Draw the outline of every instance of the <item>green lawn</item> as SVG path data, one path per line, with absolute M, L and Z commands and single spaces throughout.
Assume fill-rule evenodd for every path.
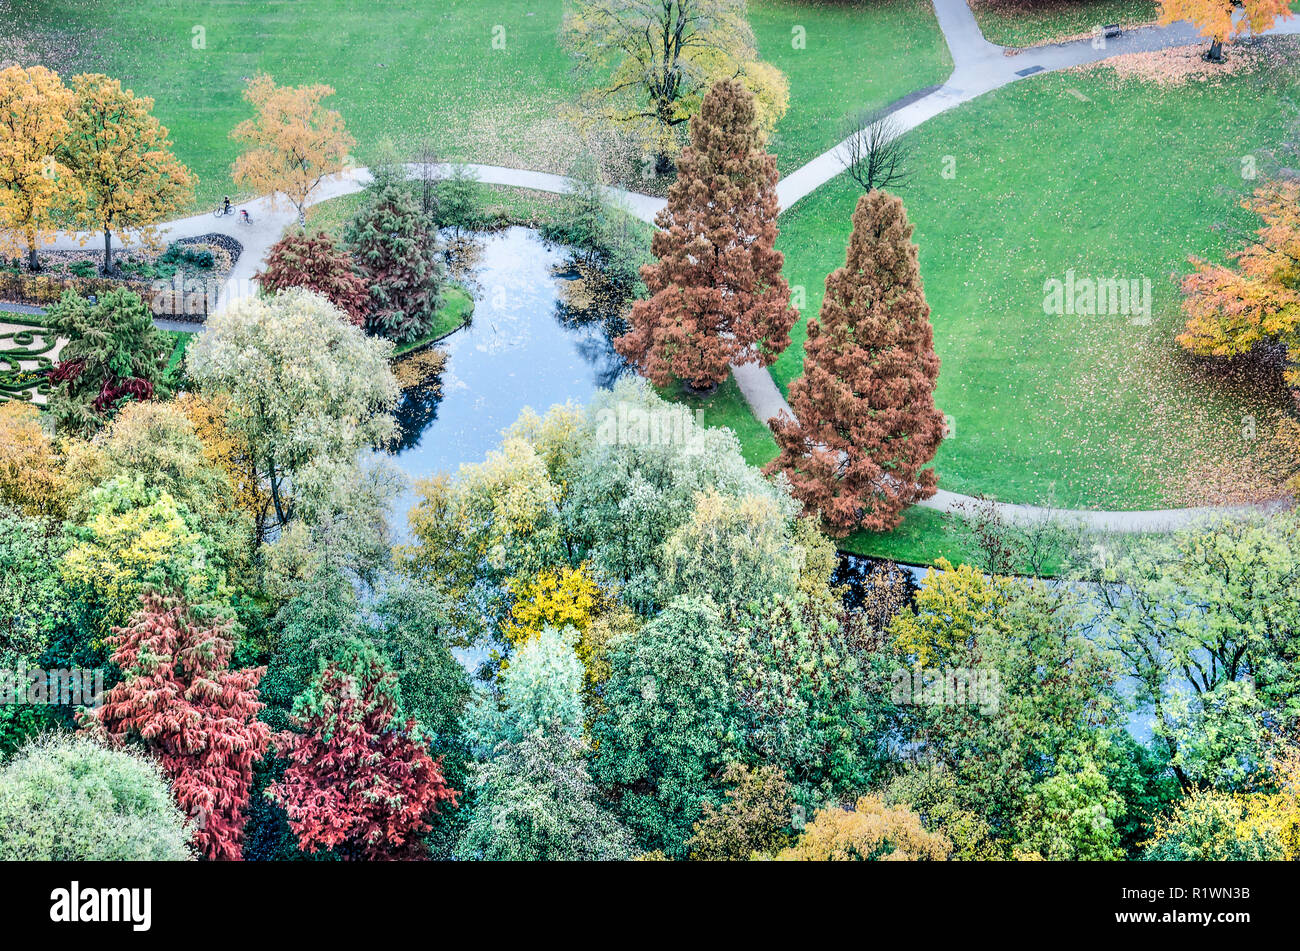
M 928 0 L 820 0 L 751 0 L 749 11 L 761 55 L 784 72 L 790 83 L 790 106 L 768 146 L 777 155 L 779 172 L 786 175 L 843 139 L 843 118 L 857 110 L 881 108 L 919 89 L 943 83 L 952 71 L 952 61 Z
M 446 336 L 466 323 L 473 312 L 474 304 L 470 295 L 464 288 L 457 285 L 448 285 L 443 292 L 443 303 L 436 315 L 429 334 L 419 340 L 397 347 L 393 353 L 396 357 L 426 346 Z
M 560 195 L 506 186 L 480 184 L 484 220 L 497 224 L 513 224 L 535 227 L 550 219 L 554 210 L 561 199 Z M 311 206 L 307 212 L 307 229 L 312 232 L 323 231 L 336 241 L 341 239 L 344 227 L 357 213 L 364 199 L 364 192 L 359 192 L 330 199 Z M 295 224 L 286 230 L 296 230 Z
M 688 393 L 679 385 L 671 385 L 657 389 L 663 398 L 686 405 L 701 424 L 710 427 L 728 427 L 737 434 L 744 457 L 751 465 L 762 466 L 777 456 L 777 446 L 768 428 L 754 416 L 734 380 L 730 377 L 707 398 Z
M 164 330 L 162 334 L 173 341 L 173 350 L 164 374 L 167 379 L 174 379 L 180 370 L 182 362 L 194 335 L 192 332 Z
M 382 142 L 427 133 L 446 157 L 563 171 L 573 148 L 555 117 L 558 106 L 579 92 L 570 57 L 557 44 L 561 5 L 553 0 L 295 0 L 150 0 L 147 13 L 136 5 L 87 0 L 43 0 L 12 5 L 17 26 L 40 37 L 31 44 L 46 64 L 66 75 L 88 69 L 107 72 L 157 102 L 155 111 L 170 130 L 179 156 L 200 175 L 199 205 L 206 208 L 232 189 L 228 171 L 239 147 L 227 135 L 250 112 L 241 97 L 245 79 L 262 69 L 284 84 L 328 82 L 337 92 L 326 104 L 339 110 L 358 143 L 354 158 L 363 164 L 375 157 Z M 205 29 L 206 49 L 192 49 L 193 30 Z M 504 29 L 503 48 L 492 47 L 495 27 Z
M 558 41 L 562 4 L 557 0 L 293 0 L 150 0 L 147 15 L 133 5 L 90 0 L 33 0 L 12 5 L 15 32 L 25 36 L 30 53 L 67 77 L 84 70 L 107 72 L 140 94 L 155 97 L 157 114 L 170 130 L 178 155 L 201 177 L 195 207 L 206 208 L 234 190 L 228 172 L 239 148 L 228 132 L 250 112 L 240 98 L 245 80 L 262 69 L 284 84 L 328 82 L 337 92 L 326 104 L 340 111 L 358 144 L 353 158 L 362 165 L 377 157 L 384 143 L 428 136 L 445 158 L 566 172 L 581 146 L 557 115 L 562 105 L 575 99 L 583 84 Z M 787 171 L 836 142 L 840 116 L 856 105 L 881 106 L 919 87 L 942 81 L 951 67 L 946 49 L 926 0 L 876 0 L 861 4 L 756 0 L 750 10 L 762 53 L 790 75 L 791 107 L 774 144 Z M 796 25 L 806 30 L 806 48 L 791 47 Z M 203 28 L 204 49 L 193 48 L 198 27 Z M 505 41 L 494 49 L 494 29 Z
M 1096 27 L 1117 23 L 1127 26 L 1153 22 L 1158 17 L 1158 4 L 1153 0 L 972 0 L 971 5 L 982 32 L 989 41 L 1003 46 L 1024 47 L 1058 41 L 1092 32 Z
M 1111 71 L 1055 74 L 1022 81 L 934 119 L 913 133 L 915 179 L 901 193 L 914 224 L 942 367 L 936 401 L 955 421 L 955 435 L 942 445 L 936 463 L 943 488 L 1002 500 L 1084 508 L 1137 508 L 1196 503 L 1203 482 L 1250 457 L 1254 446 L 1242 437 L 1244 416 L 1265 420 L 1284 398 L 1274 378 L 1252 374 L 1220 379 L 1186 359 L 1172 339 L 1181 326 L 1177 277 L 1186 272 L 1189 253 L 1219 258 L 1236 243 L 1219 225 L 1255 226 L 1235 204 L 1253 183 L 1242 179 L 1242 157 L 1278 145 L 1295 110 L 1282 100 L 1297 91 L 1294 66 L 1273 74 L 1241 75 L 1216 84 L 1162 90 L 1133 81 L 1118 84 Z M 779 246 L 786 254 L 786 278 L 807 291 L 805 314 L 818 312 L 826 273 L 842 264 L 857 187 L 842 175 L 782 216 Z M 1065 278 L 1072 267 L 1080 277 L 1151 279 L 1154 303 L 1152 324 L 1140 327 L 1124 316 L 1045 316 L 1044 281 Z M 803 323 L 773 370 L 782 388 L 802 372 Z M 956 178 L 943 178 L 944 156 L 955 157 Z

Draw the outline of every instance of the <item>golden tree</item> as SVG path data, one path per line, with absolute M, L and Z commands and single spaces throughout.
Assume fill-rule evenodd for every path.
M 243 98 L 256 109 L 256 116 L 240 123 L 231 133 L 232 138 L 250 145 L 232 166 L 235 184 L 245 185 L 260 193 L 270 193 L 273 205 L 277 192 L 285 195 L 297 210 L 300 226 L 305 224 L 305 210 L 309 195 L 324 178 L 343 170 L 347 156 L 355 141 L 346 130 L 340 113 L 321 106 L 322 99 L 334 95 L 333 87 L 322 84 L 297 87 L 276 85 L 268 74 L 260 73 L 248 82 Z
M 1205 57 L 1212 62 L 1223 62 L 1222 45 L 1249 30 L 1252 34 L 1259 34 L 1271 28 L 1277 20 L 1289 16 L 1291 0 L 1243 0 L 1239 3 L 1232 0 L 1161 0 L 1160 25 L 1166 25 L 1181 20 L 1191 20 L 1203 36 L 1211 39 L 1211 46 Z M 1234 21 L 1234 14 L 1238 5 L 1242 6 L 1242 16 Z
M 795 844 L 777 854 L 776 859 L 784 861 L 943 861 L 951 857 L 952 844 L 943 834 L 927 832 L 918 816 L 906 805 L 886 806 L 877 796 L 860 797 L 852 810 L 830 807 L 819 810 Z
M 697 112 L 708 89 L 722 79 L 738 79 L 756 96 L 758 121 L 765 137 L 788 108 L 788 83 L 781 71 L 759 59 L 744 0 L 572 0 L 565 17 L 563 40 L 574 55 L 604 81 L 585 97 L 589 115 L 637 131 L 655 155 L 657 173 L 667 172 L 681 146 L 687 121 Z
M 69 493 L 56 446 L 40 425 L 40 409 L 29 403 L 16 400 L 0 401 L 0 500 L 26 515 L 37 516 L 61 516 Z
M 155 238 L 154 225 L 183 209 L 192 200 L 196 178 L 172 153 L 167 131 L 152 114 L 154 100 L 123 89 L 120 82 L 102 74 L 81 74 L 72 78 L 75 105 L 66 146 L 67 159 L 85 194 L 84 219 L 87 225 L 102 232 L 104 239 L 103 273 L 112 272 L 111 240 L 114 233 L 125 243 L 128 230 L 136 230 L 146 241 Z
M 1300 182 L 1282 181 L 1265 184 L 1241 204 L 1261 217 L 1262 225 L 1256 232 L 1259 240 L 1230 255 L 1236 266 L 1227 267 L 1192 258 L 1197 270 L 1183 278 L 1185 330 L 1177 339 L 1182 346 L 1198 356 L 1230 358 L 1247 354 L 1262 344 L 1279 343 L 1287 353 L 1285 376 L 1288 385 L 1300 399 L 1300 291 L 1296 285 L 1297 262 L 1300 258 Z
M 38 270 L 37 247 L 54 239 L 60 215 L 73 209 L 79 198 L 80 188 L 60 157 L 69 132 L 74 97 L 55 73 L 39 65 L 28 68 L 13 66 L 0 71 L 0 254 L 15 255 L 25 248 L 30 269 Z

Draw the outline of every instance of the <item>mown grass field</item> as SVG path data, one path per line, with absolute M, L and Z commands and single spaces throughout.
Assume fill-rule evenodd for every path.
M 328 83 L 337 93 L 326 104 L 340 111 L 358 144 L 353 158 L 362 165 L 380 156 L 386 142 L 400 145 L 426 136 L 445 158 L 566 172 L 582 146 L 558 115 L 585 87 L 572 58 L 558 43 L 562 6 L 559 0 L 295 0 L 150 0 L 148 16 L 129 5 L 90 0 L 24 0 L 11 5 L 12 22 L 2 34 L 22 37 L 21 59 L 46 64 L 67 77 L 84 70 L 106 72 L 156 102 L 155 112 L 169 128 L 179 156 L 201 177 L 195 208 L 206 208 L 233 190 L 228 169 L 239 151 L 228 132 L 250 112 L 240 98 L 246 78 L 266 70 L 281 84 Z M 922 0 L 874 0 L 870 3 L 755 0 L 749 8 L 761 53 L 789 74 L 792 106 L 775 139 L 785 171 L 835 144 L 843 115 L 855 108 L 880 106 L 946 77 L 951 64 L 929 4 Z M 807 42 L 798 50 L 792 43 L 795 27 L 802 27 Z
M 1005 500 L 1075 508 L 1148 508 L 1208 501 L 1234 473 L 1247 469 L 1257 445 L 1244 437 L 1246 419 L 1264 420 L 1283 403 L 1277 380 L 1255 372 L 1223 377 L 1187 358 L 1173 341 L 1182 324 L 1178 283 L 1191 253 L 1220 260 L 1255 223 L 1236 204 L 1257 182 L 1243 178 L 1244 156 L 1262 156 L 1285 139 L 1297 82 L 1293 65 L 1165 91 L 1139 81 L 1118 82 L 1109 69 L 1044 76 L 1015 84 L 939 117 L 912 133 L 914 178 L 901 192 L 913 224 L 942 367 L 936 399 L 956 428 L 935 459 L 943 488 Z M 789 282 L 807 290 L 807 314 L 819 310 L 826 273 L 841 264 L 858 187 L 842 175 L 782 216 L 780 241 Z M 1135 316 L 1044 314 L 1045 280 L 1065 280 L 1070 268 L 1080 277 L 1150 279 L 1154 306 L 1149 326 Z M 802 372 L 803 323 L 773 371 L 783 389 Z M 945 156 L 954 157 L 955 178 L 944 178 Z
M 1157 0 L 973 0 L 971 6 L 982 31 L 988 41 L 1004 46 L 1023 47 L 1060 41 L 1089 33 L 1099 26 L 1118 24 L 1124 27 L 1153 22 L 1160 15 Z

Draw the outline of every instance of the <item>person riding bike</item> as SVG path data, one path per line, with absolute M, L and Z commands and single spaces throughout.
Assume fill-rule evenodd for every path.
M 242 222 L 245 224 L 252 224 L 251 219 L 246 209 L 241 209 L 240 213 Z
M 223 214 L 228 215 L 231 213 L 231 201 L 228 195 L 223 198 Z

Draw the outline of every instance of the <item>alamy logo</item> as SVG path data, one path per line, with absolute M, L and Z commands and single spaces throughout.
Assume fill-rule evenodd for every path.
M 1133 324 L 1145 326 L 1151 324 L 1152 308 L 1152 281 L 1147 277 L 1129 279 L 1111 278 L 1076 277 L 1076 271 L 1072 268 L 1067 270 L 1064 280 L 1049 278 L 1044 282 L 1043 312 L 1048 315 L 1111 316 L 1130 316 Z
M 596 441 L 603 445 L 652 446 L 679 446 L 690 452 L 703 451 L 706 430 L 701 409 L 693 414 L 686 406 L 678 405 L 649 408 L 642 405 L 621 401 L 613 407 L 602 408 L 596 412 Z
M 75 879 L 68 888 L 53 889 L 50 896 L 52 902 L 50 920 L 57 923 L 100 922 L 130 922 L 136 932 L 149 931 L 151 926 L 151 888 L 82 888 Z

